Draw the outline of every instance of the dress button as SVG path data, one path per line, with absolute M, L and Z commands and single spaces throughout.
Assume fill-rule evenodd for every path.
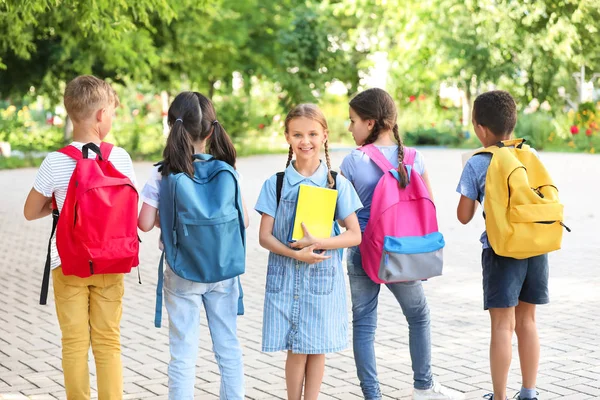
M 299 298 L 298 294 L 297 296 L 296 294 L 294 297 L 295 300 L 298 300 Z

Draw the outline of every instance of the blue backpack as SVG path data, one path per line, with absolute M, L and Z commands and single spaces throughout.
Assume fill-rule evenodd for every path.
M 160 186 L 159 214 L 161 230 L 161 238 L 164 245 L 164 251 L 159 265 L 155 319 L 155 326 L 160 328 L 162 311 L 163 261 L 166 255 L 168 265 L 175 274 L 187 280 L 203 283 L 215 283 L 241 275 L 245 272 L 245 252 L 246 243 L 242 200 L 236 172 L 229 164 L 204 154 L 196 154 L 194 158 L 194 175 L 192 179 L 185 173 L 171 174 L 162 178 Z M 242 292 L 240 287 L 240 297 L 238 307 L 238 314 L 243 314 Z

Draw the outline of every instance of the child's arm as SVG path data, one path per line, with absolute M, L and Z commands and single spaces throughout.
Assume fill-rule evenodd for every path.
M 304 248 L 307 246 L 314 246 L 318 249 L 323 250 L 329 250 L 333 249 L 346 248 L 359 245 L 361 242 L 362 236 L 359 223 L 355 212 L 346 217 L 343 222 L 347 230 L 338 236 L 327 238 L 313 238 L 310 234 L 302 222 L 302 226 L 304 233 L 304 237 L 296 242 L 290 244 L 291 248 L 300 249 Z
M 52 210 L 52 197 L 46 197 L 33 188 L 32 188 L 28 196 L 24 205 L 24 214 L 25 218 L 29 221 L 39 219 L 51 214 Z
M 244 219 L 244 225 L 246 229 L 249 227 L 249 216 L 244 196 L 243 195 L 241 196 L 243 209 Z
M 421 177 L 422 177 L 423 180 L 426 186 L 430 196 L 430 198 L 433 202 L 434 200 L 433 193 L 429 178 L 427 169 L 425 170 Z
M 157 216 L 158 214 L 158 209 L 144 202 L 138 218 L 138 228 L 144 232 L 148 232 L 154 227 L 158 220 Z
M 331 257 L 318 254 L 312 252 L 316 249 L 315 245 L 308 246 L 298 251 L 294 250 L 282 243 L 272 234 L 275 219 L 264 212 L 262 215 L 259 232 L 259 242 L 262 247 L 274 253 L 310 264 L 318 263 Z
M 472 219 L 477 209 L 478 205 L 477 201 L 471 199 L 463 195 L 461 195 L 457 209 L 457 217 L 459 221 L 463 224 L 469 223 Z

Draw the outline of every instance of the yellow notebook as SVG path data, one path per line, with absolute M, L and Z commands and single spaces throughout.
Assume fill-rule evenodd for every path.
M 288 240 L 291 242 L 304 238 L 304 234 L 301 223 L 304 223 L 309 233 L 316 238 L 330 238 L 332 230 L 337 199 L 337 190 L 309 185 L 300 185 L 296 206 L 295 216 Z

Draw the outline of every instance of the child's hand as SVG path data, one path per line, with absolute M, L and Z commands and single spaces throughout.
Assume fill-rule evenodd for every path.
M 308 264 L 313 264 L 318 263 L 330 258 L 330 256 L 326 256 L 319 254 L 313 252 L 313 250 L 317 249 L 317 245 L 316 243 L 309 246 L 305 247 L 297 252 L 296 253 L 295 258 L 299 261 L 305 262 Z
M 304 223 L 300 223 L 303 230 L 304 235 L 303 238 L 295 242 L 289 244 L 291 248 L 298 249 L 302 249 L 315 243 L 316 243 L 316 239 L 310 235 Z

